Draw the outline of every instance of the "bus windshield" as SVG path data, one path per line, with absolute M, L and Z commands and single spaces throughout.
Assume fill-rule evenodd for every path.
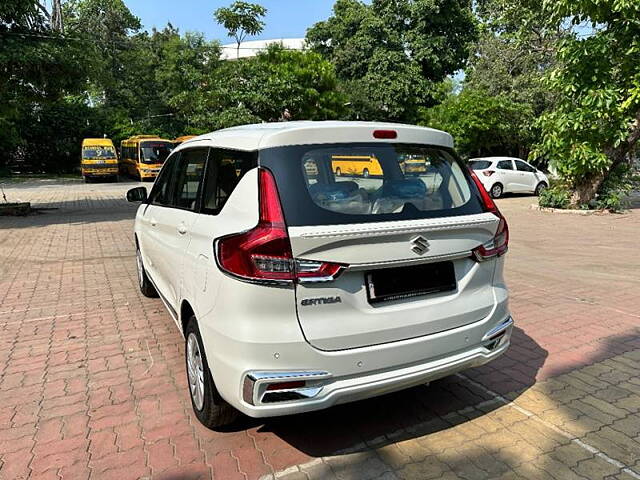
M 173 142 L 159 141 L 141 142 L 141 162 L 149 164 L 162 164 L 170 154 L 174 147 Z
M 116 157 L 115 148 L 108 146 L 92 146 L 88 147 L 83 147 L 83 159 L 115 159 Z

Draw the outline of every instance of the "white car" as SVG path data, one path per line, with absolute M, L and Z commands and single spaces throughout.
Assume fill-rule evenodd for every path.
M 549 187 L 549 180 L 545 174 L 525 161 L 517 158 L 501 157 L 487 157 L 485 158 L 476 158 L 469 161 L 470 168 L 475 172 L 487 191 L 490 193 L 493 198 L 499 198 L 505 193 L 532 193 L 537 196 L 545 189 Z
M 502 274 L 508 242 L 508 225 L 485 190 L 454 152 L 451 135 L 440 131 L 407 125 L 354 122 L 289 122 L 244 126 L 219 131 L 182 143 L 168 158 L 148 197 L 145 186 L 128 191 L 129 201 L 142 201 L 135 219 L 135 240 L 140 288 L 145 296 L 159 295 L 184 336 L 188 384 L 196 417 L 210 429 L 230 423 L 239 410 L 252 417 L 267 417 L 316 410 L 425 383 L 493 360 L 508 349 L 513 322 L 508 307 L 508 292 Z M 335 174 L 333 157 L 377 159 L 382 173 L 368 176 Z M 424 168 L 406 175 L 401 163 L 409 156 L 423 159 Z

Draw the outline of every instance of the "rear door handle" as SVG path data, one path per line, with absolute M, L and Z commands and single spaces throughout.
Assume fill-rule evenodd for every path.
M 153 218 L 151 218 L 150 221 L 151 226 L 155 227 L 157 224 L 157 220 Z
M 177 228 L 178 233 L 182 235 L 186 234 L 187 233 L 187 229 L 185 225 L 181 223 Z

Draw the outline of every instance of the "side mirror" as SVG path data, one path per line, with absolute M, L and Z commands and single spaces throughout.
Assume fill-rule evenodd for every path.
M 142 186 L 131 189 L 127 192 L 126 197 L 128 202 L 144 202 L 147 200 L 148 196 L 146 187 Z

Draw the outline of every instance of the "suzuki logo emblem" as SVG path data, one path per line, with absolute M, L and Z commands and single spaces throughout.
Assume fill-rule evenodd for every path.
M 428 240 L 421 236 L 418 236 L 411 241 L 412 246 L 411 250 L 418 255 L 422 255 L 428 251 L 430 246 Z

